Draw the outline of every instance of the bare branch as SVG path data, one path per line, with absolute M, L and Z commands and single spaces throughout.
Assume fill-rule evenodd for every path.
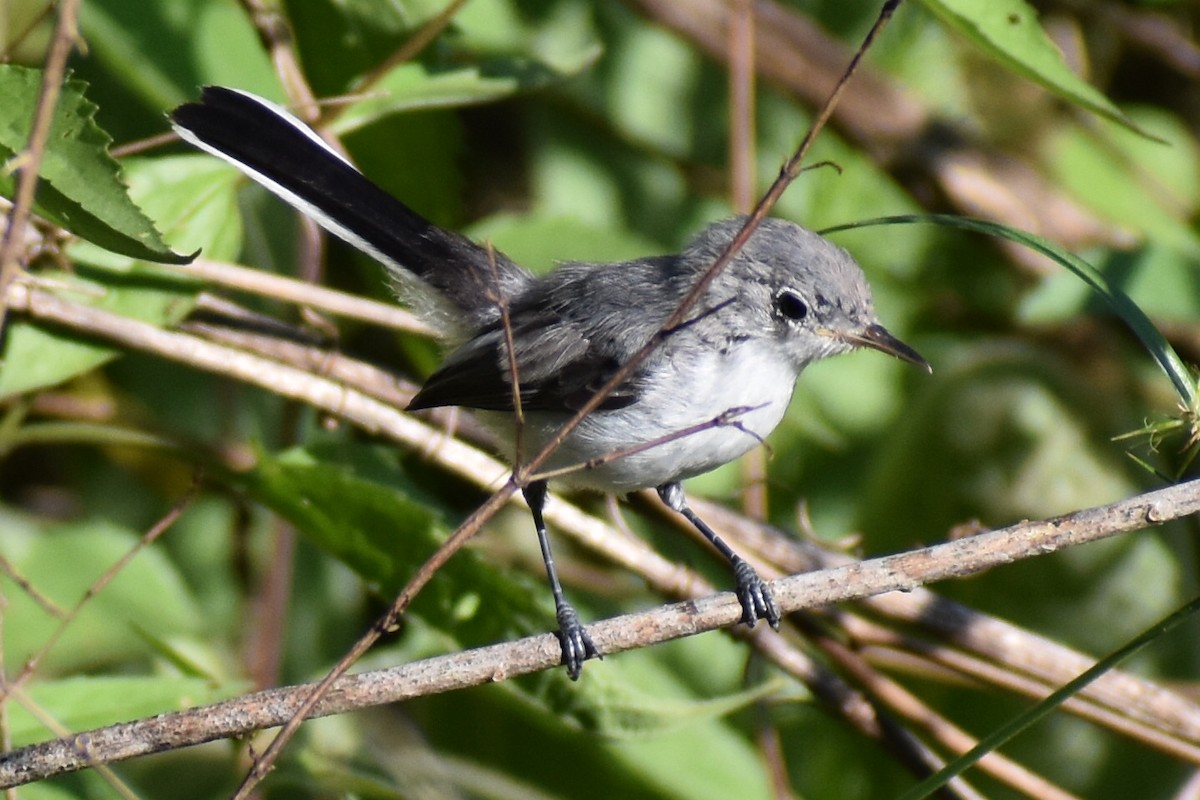
M 789 613 L 890 592 L 910 591 L 926 583 L 969 575 L 1027 557 L 1154 526 L 1200 512 L 1200 481 L 1194 481 L 1044 521 L 1028 522 L 923 549 L 781 579 L 770 583 L 780 608 Z M 88 766 L 234 736 L 286 723 L 314 690 L 313 684 L 265 691 L 205 707 L 113 726 L 17 750 L 0 757 L 0 786 L 14 786 Z M 338 679 L 312 713 L 320 716 L 503 680 L 558 666 L 562 654 L 556 635 L 542 635 Z M 598 622 L 588 632 L 607 655 L 734 625 L 741 617 L 741 607 L 733 593 L 721 593 Z M 781 638 L 762 630 L 745 634 L 757 646 L 772 649 L 768 642 L 782 643 Z
M 232 264 L 200 258 L 187 265 L 163 265 L 163 269 L 198 278 L 210 283 L 240 291 L 326 312 L 345 318 L 366 322 L 395 330 L 414 333 L 424 336 L 433 336 L 432 330 L 409 311 L 394 304 L 367 299 L 303 281 Z
M 939 596 L 928 589 L 919 588 L 904 592 L 893 592 L 863 599 L 860 606 L 871 615 L 922 628 L 954 646 L 996 665 L 1006 674 L 1008 681 L 1030 683 L 1041 688 L 1028 694 L 1039 698 L 1093 666 L 1094 658 L 1003 620 Z M 1176 693 L 1131 674 L 1111 671 L 1085 688 L 1080 697 L 1125 719 L 1132 725 L 1146 726 L 1156 733 L 1144 738 L 1147 742 L 1165 735 L 1173 740 L 1167 751 L 1187 750 L 1200 755 L 1188 742 L 1200 743 L 1200 707 Z M 768 563 L 784 573 L 797 573 L 856 563 L 850 556 L 824 550 L 779 534 L 774 529 L 735 514 L 725 507 L 698 499 L 692 503 L 708 518 L 737 537 L 742 544 L 756 550 Z M 988 680 L 987 676 L 970 673 L 975 678 Z M 1030 541 L 1030 548 L 1039 546 L 1037 541 Z M 1182 755 L 1190 760 L 1196 755 Z

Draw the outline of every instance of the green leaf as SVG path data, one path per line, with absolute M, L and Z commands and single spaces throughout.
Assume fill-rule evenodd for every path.
M 190 251 L 202 249 L 207 257 L 231 260 L 241 247 L 242 231 L 237 206 L 237 189 L 241 181 L 236 171 L 207 156 L 181 156 L 154 160 L 136 161 L 130 163 L 131 195 L 153 216 L 172 242 Z M 177 277 L 129 257 L 116 254 L 89 242 L 78 242 L 67 251 L 74 261 L 102 268 L 77 275 L 41 275 L 56 278 L 68 287 L 64 297 L 159 326 L 175 323 L 189 313 L 199 287 L 194 281 Z M 6 338 L 3 365 L 0 369 L 0 398 L 58 384 L 102 365 L 122 352 L 102 342 L 17 320 Z
M 631 739 L 643 741 L 669 732 L 694 728 L 721 718 L 780 692 L 789 684 L 781 679 L 765 682 L 738 692 L 703 700 L 692 697 L 672 696 L 671 691 L 677 691 L 677 677 L 655 661 L 648 659 L 623 658 L 623 670 L 615 675 L 611 670 L 595 678 L 588 690 L 594 716 L 588 719 L 587 728 L 611 739 Z
M 361 477 L 351 465 L 327 462 L 312 453 L 296 448 L 277 457 L 263 456 L 247 485 L 262 500 L 367 580 L 390 590 L 398 589 L 435 545 L 439 533 L 445 530 L 436 513 L 399 490 Z
M 199 251 L 207 258 L 217 260 L 234 260 L 239 254 L 244 237 L 238 198 L 238 190 L 247 183 L 238 171 L 223 162 L 201 153 L 153 159 L 131 159 L 127 164 L 130 183 L 130 196 L 156 223 L 173 247 L 191 252 Z M 72 246 L 68 252 L 72 260 L 122 272 L 137 271 L 136 259 L 115 255 L 85 241 Z M 147 270 L 162 275 L 162 270 Z
M 143 259 L 168 263 L 187 263 L 192 257 L 172 252 L 152 223 L 132 201 L 121 179 L 119 167 L 106 151 L 112 140 L 94 121 L 96 106 L 84 97 L 85 83 L 68 79 L 62 87 L 40 168 L 35 207 L 38 213 L 75 234 L 111 251 Z M 40 71 L 11 65 L 0 65 L 0 158 L 7 162 L 26 149 L 42 79 Z M 12 198 L 15 191 L 14 173 L 0 170 L 0 194 Z
M 711 700 L 701 700 L 685 694 L 675 673 L 661 665 L 650 650 L 621 655 L 621 670 L 613 670 L 607 661 L 583 690 L 603 718 L 598 727 L 608 759 L 621 764 L 671 797 L 701 799 L 770 797 L 758 754 L 725 715 L 740 707 L 777 694 L 788 682 L 783 679 L 769 680 L 754 687 Z M 701 755 L 719 753 L 718 760 Z M 596 684 L 608 691 L 596 691 Z
M 331 444 L 291 450 L 277 456 L 263 454 L 255 471 L 228 478 L 295 525 L 301 532 L 350 567 L 390 600 L 443 542 L 449 526 L 438 506 L 416 487 L 399 466 L 395 450 L 388 448 Z M 417 598 L 413 610 L 455 641 L 473 645 L 547 630 L 554 617 L 549 594 L 524 577 L 495 567 L 468 549 L 456 554 Z
M 420 63 L 408 63 L 397 66 L 371 87 L 365 99 L 349 104 L 336 117 L 332 130 L 341 135 L 360 129 L 384 117 L 401 112 L 465 106 L 495 101 L 522 92 L 534 90 L 564 79 L 589 66 L 598 56 L 600 51 L 597 47 L 581 54 L 571 72 L 559 71 L 547 65 L 530 59 L 506 58 L 493 59 L 466 68 L 434 69 Z
M 233 85 L 279 101 L 285 99 L 269 57 L 259 39 L 252 18 L 234 1 L 156 0 L 152 3 L 130 3 L 126 0 L 89 0 L 80 7 L 80 27 L 88 45 L 88 58 L 78 67 L 98 89 L 120 90 L 125 113 L 151 113 L 157 117 L 160 131 L 166 125 L 161 113 L 193 97 L 198 86 L 208 84 Z M 127 97 L 137 98 L 143 108 L 134 108 Z M 101 102 L 106 108 L 112 102 L 107 98 Z M 117 122 L 109 122 L 116 134 Z
M 981 49 L 1012 70 L 1032 80 L 1063 99 L 1141 133 L 1140 129 L 1102 93 L 1076 75 L 1065 63 L 1060 52 L 1039 24 L 1035 9 L 1023 0 L 921 0 L 922 4 L 948 26 L 956 30 Z
M 195 629 L 201 620 L 184 581 L 161 549 L 151 546 L 142 550 L 102 589 L 89 599 L 41 663 L 39 675 L 86 666 L 95 671 L 107 662 L 126 664 L 150 656 L 153 650 L 145 637 L 174 637 Z M 0 551 L 19 575 L 59 609 L 71 609 L 84 598 L 87 589 L 136 546 L 140 536 L 124 527 L 102 520 L 41 526 L 7 515 L 0 533 Z M 61 621 L 25 591 L 4 580 L 3 588 L 7 603 L 3 639 L 6 662 L 18 665 L 40 650 Z
M 1136 231 L 1158 246 L 1174 248 L 1194 262 L 1200 255 L 1200 239 L 1191 222 L 1198 203 L 1196 182 L 1192 178 L 1200 167 L 1200 155 L 1193 137 L 1177 119 L 1145 109 L 1131 109 L 1131 113 L 1143 129 L 1151 131 L 1169 146 L 1150 141 L 1110 124 L 1064 127 L 1046 138 L 1044 162 L 1060 183 L 1082 203 L 1103 215 L 1121 229 Z

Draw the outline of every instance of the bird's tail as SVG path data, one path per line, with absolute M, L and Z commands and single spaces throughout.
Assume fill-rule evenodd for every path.
M 442 310 L 465 312 L 468 324 L 476 327 L 497 316 L 493 286 L 513 297 L 529 278 L 529 274 L 500 253 L 490 251 L 453 232 L 438 227 L 371 182 L 306 125 L 276 104 L 240 90 L 212 86 L 204 88 L 200 101 L 179 106 L 170 114 L 173 127 L 185 141 L 226 161 L 342 239 L 383 263 L 401 293 L 439 301 L 424 309 L 432 315 Z M 414 285 L 414 275 L 424 286 Z

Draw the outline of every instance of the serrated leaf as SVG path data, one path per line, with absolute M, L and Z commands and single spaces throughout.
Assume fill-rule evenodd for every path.
M 169 158 L 135 161 L 130 164 L 131 195 L 162 227 L 173 242 L 189 251 L 200 249 L 211 259 L 232 259 L 241 247 L 242 231 L 237 205 L 238 172 L 206 156 L 182 156 Z M 91 271 L 86 279 L 80 275 L 57 275 L 67 287 L 67 298 L 160 326 L 176 323 L 190 311 L 199 285 L 123 255 L 118 255 L 88 242 L 77 242 L 67 252 L 74 262 L 100 267 L 103 271 Z M 102 365 L 121 352 L 103 342 L 16 320 L 5 340 L 3 365 L 0 369 L 0 398 L 57 384 Z
M 1075 74 L 1066 64 L 1059 50 L 1039 24 L 1036 10 L 1023 0 L 921 0 L 922 4 L 945 24 L 962 34 L 975 45 L 1014 71 L 1032 80 L 1054 94 L 1074 104 L 1119 123 L 1143 135 L 1147 135 L 1102 93 Z
M 148 260 L 169 263 L 187 263 L 192 257 L 172 252 L 148 218 L 130 199 L 117 163 L 107 152 L 112 140 L 94 121 L 96 106 L 85 98 L 85 83 L 68 79 L 62 86 L 45 151 L 39 167 L 39 182 L 34 206 L 39 214 L 77 235 L 114 252 Z M 0 158 L 7 162 L 26 149 L 42 79 L 40 70 L 0 64 Z M 14 173 L 5 169 L 0 172 L 0 193 L 11 198 L 15 190 Z
M 215 260 L 233 260 L 238 256 L 243 240 L 243 227 L 238 201 L 238 189 L 246 183 L 239 172 L 225 163 L 201 153 L 152 159 L 131 159 L 127 165 L 131 197 L 154 221 L 172 246 L 187 252 L 200 251 L 207 258 Z M 72 260 L 103 268 L 127 272 L 135 268 L 136 260 L 101 249 L 88 242 L 79 242 L 69 247 L 68 254 Z
M 570 71 L 561 71 L 535 60 L 519 58 L 492 59 L 470 67 L 449 69 L 434 69 L 418 63 L 406 63 L 395 68 L 372 86 L 365 99 L 350 104 L 341 110 L 331 128 L 341 136 L 366 126 L 383 117 L 402 112 L 473 105 L 498 100 L 521 92 L 534 90 L 563 79 L 587 67 L 599 54 L 599 47 L 582 54 Z

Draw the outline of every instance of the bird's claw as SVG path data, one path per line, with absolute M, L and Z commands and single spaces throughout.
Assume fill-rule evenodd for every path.
M 740 621 L 752 628 L 759 619 L 765 619 L 775 631 L 780 628 L 781 615 L 772 593 L 767 585 L 748 562 L 737 557 L 733 564 L 733 569 L 735 580 L 735 590 L 743 611 Z
M 558 635 L 562 650 L 562 664 L 566 666 L 569 676 L 573 681 L 579 679 L 585 661 L 590 658 L 599 658 L 603 657 L 579 619 L 577 612 L 567 603 L 562 603 L 557 607 Z

